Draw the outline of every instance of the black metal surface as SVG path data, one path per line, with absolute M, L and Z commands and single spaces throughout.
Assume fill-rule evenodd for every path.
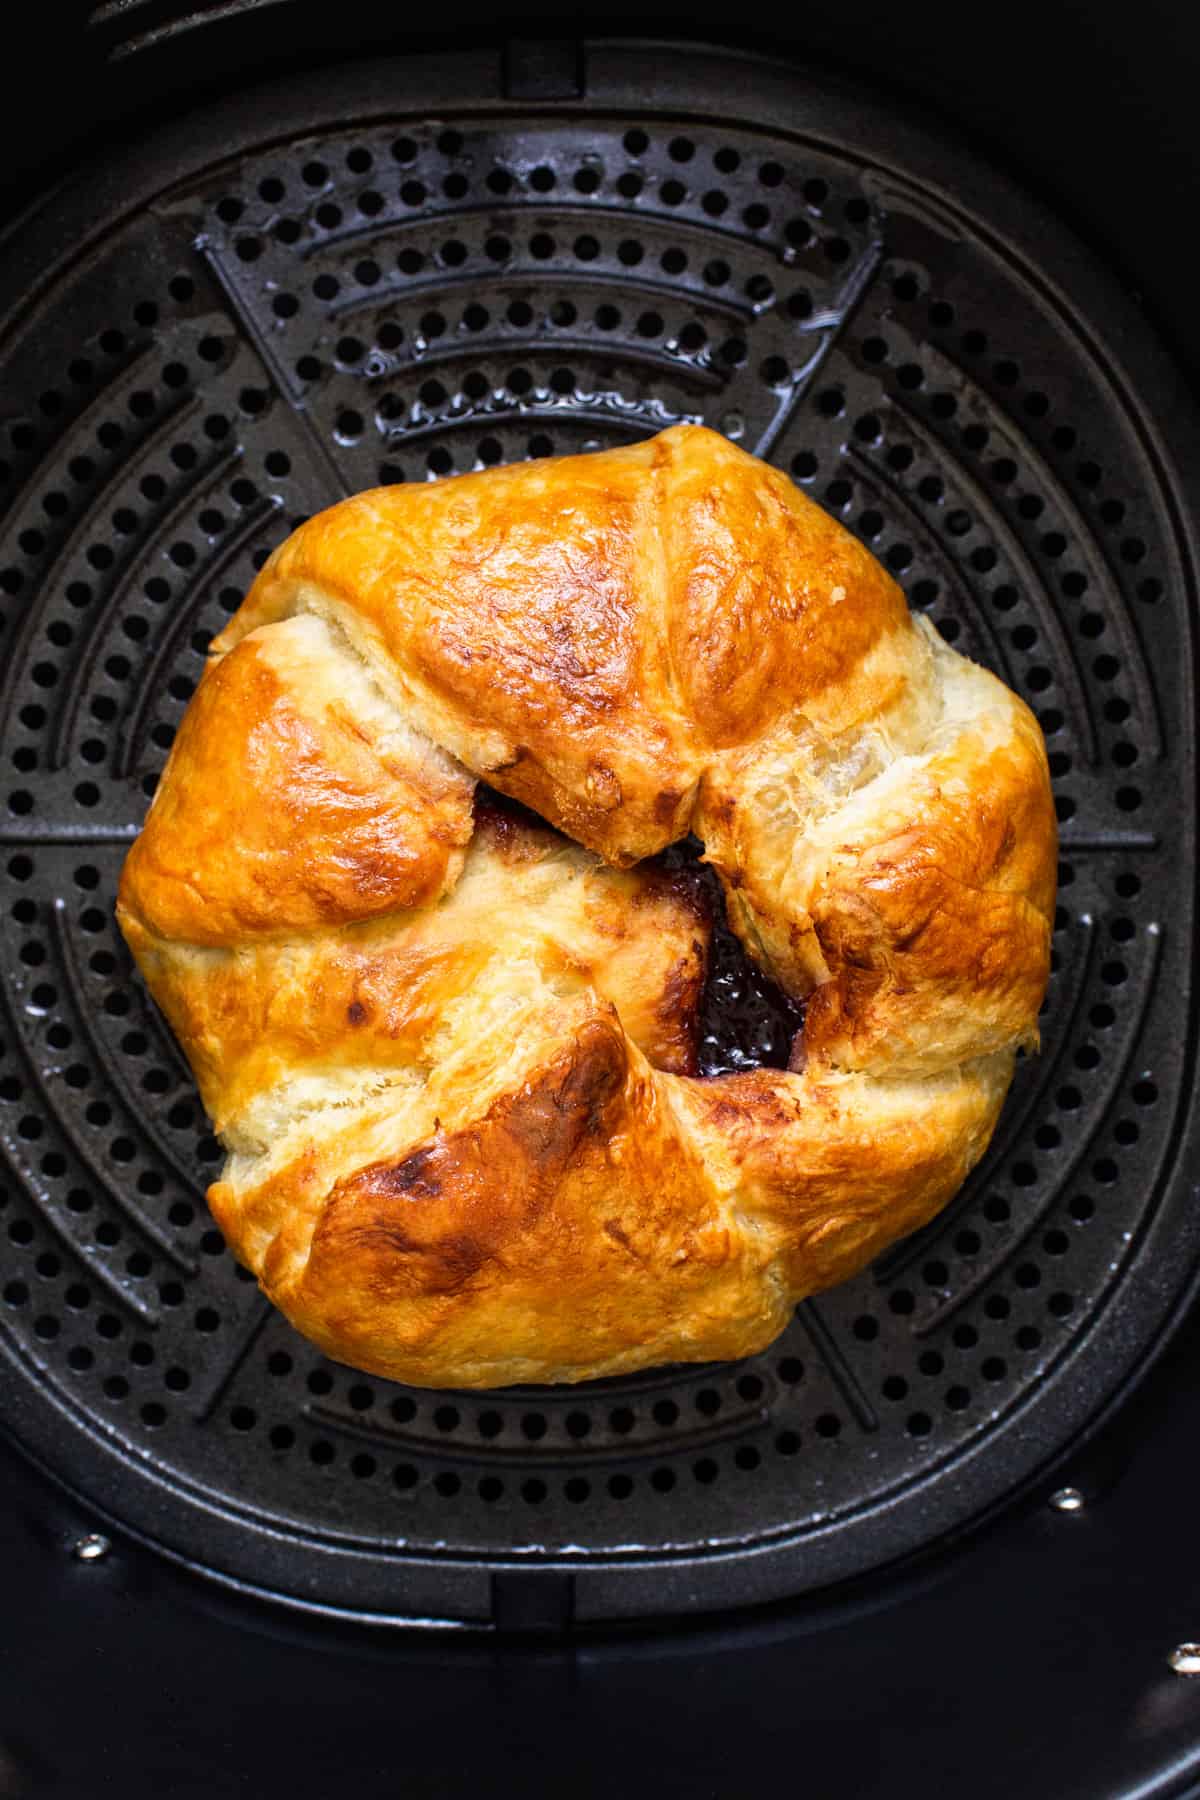
M 1174 461 L 1195 464 L 1192 413 L 1137 318 L 1062 231 L 970 159 L 839 90 L 729 55 L 591 45 L 580 99 L 514 100 L 514 68 L 489 52 L 326 75 L 221 106 L 72 185 L 6 246 L 5 394 L 9 507 L 0 570 L 12 637 L 5 699 L 7 988 L 3 1317 L 8 1429 L 39 1459 L 128 1529 L 230 1581 L 349 1614 L 518 1624 L 676 1613 L 780 1596 L 856 1575 L 966 1525 L 1031 1477 L 1121 1393 L 1190 1287 L 1195 1267 L 1192 938 L 1195 705 L 1193 524 Z M 490 1397 L 412 1394 L 325 1364 L 266 1309 L 231 1264 L 198 1199 L 215 1154 L 175 1051 L 130 975 L 110 918 L 114 878 L 213 631 L 291 524 L 346 489 L 637 436 L 677 417 L 701 417 L 771 457 L 867 539 L 946 633 L 1032 698 L 1050 740 L 1064 832 L 1061 907 L 1042 1058 L 1023 1067 L 988 1161 L 942 1222 L 858 1281 L 806 1308 L 771 1353 L 737 1366 Z
M 366 1800 L 477 1794 L 606 1800 L 614 1793 L 712 1799 L 764 1791 L 798 1778 L 822 1800 L 911 1800 L 934 1791 L 981 1800 L 1183 1800 L 1200 1778 L 1200 1683 L 1172 1675 L 1166 1656 L 1200 1616 L 1188 1441 L 1197 1431 L 1198 1318 L 1156 1369 L 1120 1428 L 1063 1472 L 1085 1488 L 1086 1510 L 1066 1517 L 1045 1506 L 1045 1489 L 978 1541 L 899 1580 L 865 1579 L 850 1596 L 634 1636 L 500 1645 L 444 1634 L 353 1631 L 235 1602 L 117 1539 L 109 1558 L 81 1565 L 71 1545 L 94 1521 L 0 1445 L 0 1564 L 5 1570 L 4 1632 L 13 1648 L 0 1689 L 0 1791 L 16 1800 L 287 1795 L 310 1800 L 350 1791 Z

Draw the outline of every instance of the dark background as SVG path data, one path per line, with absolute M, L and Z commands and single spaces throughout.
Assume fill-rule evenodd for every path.
M 979 0 L 975 5 L 865 0 L 784 8 L 657 7 L 638 12 L 558 5 L 507 9 L 368 0 L 223 0 L 43 0 L 19 7 L 22 30 L 7 46 L 3 168 L 13 201 L 39 191 L 50 177 L 115 140 L 136 142 L 149 126 L 236 84 L 374 51 L 503 43 L 509 37 L 687 37 L 778 54 L 871 84 L 882 96 L 914 106 L 956 131 L 1071 223 L 1149 308 L 1195 377 L 1200 376 L 1193 281 L 1199 131 L 1200 19 L 1177 0 L 1145 0 L 1121 7 L 1101 0 Z M 153 36 L 181 17 L 206 17 L 205 25 L 166 38 Z M 127 47 L 147 37 L 155 40 L 131 55 Z
M 69 1546 L 94 1520 L 0 1447 L 0 1796 L 330 1796 L 685 1794 L 722 1800 L 786 1780 L 822 1800 L 925 1793 L 1060 1800 L 1200 1794 L 1200 1683 L 1172 1674 L 1165 1659 L 1174 1644 L 1200 1635 L 1200 1567 L 1195 1530 L 1200 1320 L 1191 1320 L 1154 1374 L 1092 1449 L 1060 1471 L 1087 1495 L 1082 1514 L 1054 1513 L 1043 1490 L 981 1534 L 855 1592 L 684 1632 L 518 1645 L 454 1636 L 390 1638 L 259 1610 L 176 1572 L 129 1544 L 93 1566 L 74 1561 Z M 10 15 L 0 135 L 3 216 L 14 216 L 70 169 L 229 86 L 386 47 L 458 45 L 578 31 L 738 42 L 853 78 L 948 125 L 1075 227 L 1138 299 L 1194 383 L 1200 376 L 1193 267 L 1200 174 L 1200 16 L 1162 0 L 1119 9 L 1069 0 L 950 7 L 860 3 L 791 10 L 792 28 L 742 33 L 694 8 L 591 19 L 549 7 L 503 22 L 458 10 L 359 4 L 119 3 L 88 29 L 90 7 L 45 1 Z M 121 54 L 181 14 L 220 13 L 204 26 Z

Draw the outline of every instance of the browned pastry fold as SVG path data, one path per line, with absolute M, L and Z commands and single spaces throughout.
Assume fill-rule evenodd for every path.
M 842 1279 L 943 1205 L 987 1146 L 1020 1046 L 1032 1046 L 1047 975 L 1057 837 L 1041 732 L 1003 683 L 947 648 L 865 550 L 779 474 L 702 428 L 680 427 L 631 448 L 360 495 L 309 521 L 276 552 L 215 647 L 120 885 L 119 918 L 142 969 L 186 1051 L 230 1157 L 209 1199 L 227 1237 L 289 1319 L 335 1357 L 405 1382 L 462 1387 L 582 1379 L 669 1361 L 743 1356 L 770 1341 L 803 1295 Z M 709 927 L 693 890 L 634 865 L 691 830 L 703 839 L 745 946 L 808 1011 L 792 1069 L 697 1080 L 691 1051 Z M 471 806 L 477 777 L 538 811 L 576 842 Z

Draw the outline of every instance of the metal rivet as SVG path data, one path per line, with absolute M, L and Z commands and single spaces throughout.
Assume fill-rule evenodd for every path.
M 73 1554 L 76 1560 L 86 1563 L 98 1562 L 108 1556 L 112 1548 L 110 1540 L 101 1533 L 89 1533 L 77 1540 L 73 1547 Z
M 1055 1511 L 1068 1514 L 1077 1513 L 1084 1509 L 1085 1501 L 1083 1493 L 1075 1486 L 1065 1486 L 1055 1491 L 1050 1497 L 1049 1504 Z
M 1171 1668 L 1178 1674 L 1186 1676 L 1200 1675 L 1200 1643 L 1184 1642 L 1172 1649 L 1167 1659 Z

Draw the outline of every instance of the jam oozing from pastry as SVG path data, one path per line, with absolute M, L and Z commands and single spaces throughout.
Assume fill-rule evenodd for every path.
M 803 1007 L 792 1001 L 749 957 L 727 923 L 723 892 L 716 873 L 701 861 L 703 845 L 691 836 L 645 864 L 685 875 L 700 886 L 711 909 L 713 929 L 709 971 L 701 1004 L 698 1041 L 698 1074 L 710 1077 L 762 1067 L 787 1068 L 794 1039 L 803 1025 Z M 476 806 L 498 811 L 546 830 L 546 822 L 520 803 L 480 783 L 476 790 Z
M 656 861 L 672 869 L 690 869 L 703 885 L 712 907 L 713 933 L 709 971 L 701 1006 L 698 1054 L 700 1075 L 714 1076 L 761 1067 L 787 1068 L 792 1043 L 803 1024 L 803 1007 L 790 1000 L 772 980 L 752 962 L 727 923 L 723 892 L 715 872 L 700 861 L 704 847 L 693 837 L 666 850 Z

